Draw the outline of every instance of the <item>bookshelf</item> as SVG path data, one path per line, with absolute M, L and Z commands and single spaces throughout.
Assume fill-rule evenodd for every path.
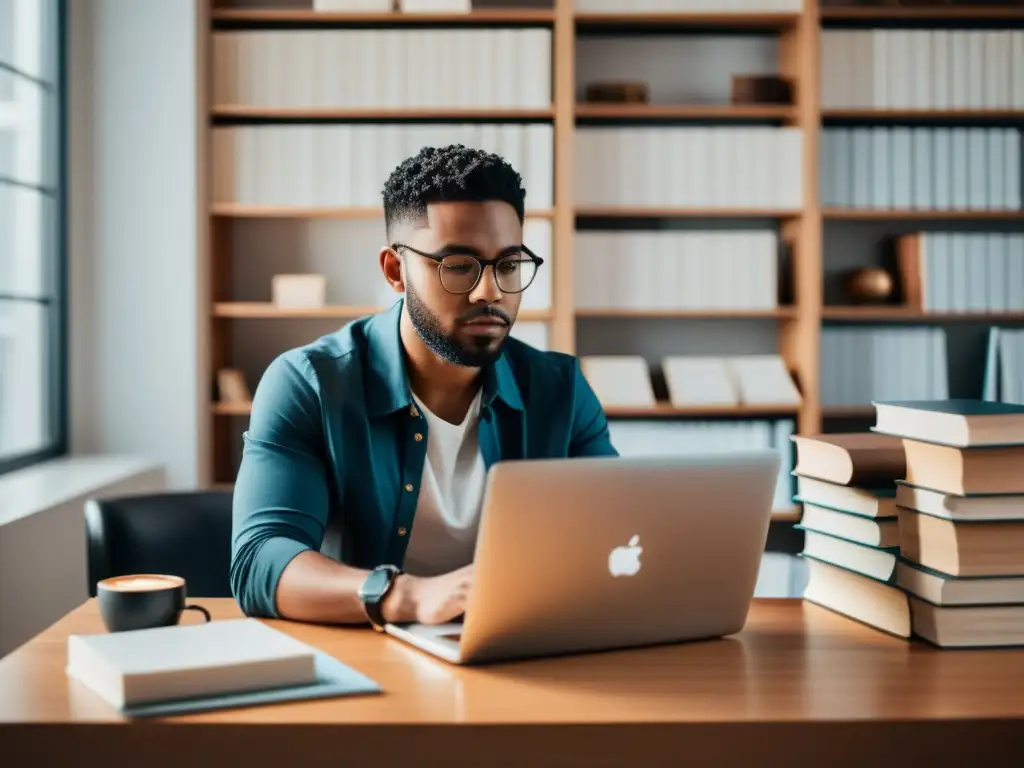
M 373 197 L 392 165 L 421 144 L 454 141 L 495 145 L 525 174 L 529 201 L 541 175 L 549 176 L 526 220 L 549 244 L 548 282 L 540 305 L 525 307 L 519 319 L 550 348 L 578 354 L 642 353 L 654 361 L 677 343 L 691 354 L 773 352 L 780 355 L 802 394 L 800 405 L 675 406 L 661 395 L 655 407 L 607 407 L 613 422 L 791 422 L 796 433 L 808 434 L 871 418 L 865 403 L 834 404 L 822 391 L 822 350 L 833 332 L 864 331 L 1024 323 L 1024 308 L 1001 311 L 926 311 L 895 299 L 880 305 L 857 305 L 835 295 L 836 252 L 856 251 L 861 262 L 875 260 L 882 237 L 962 226 L 975 231 L 1024 232 L 1020 202 L 1009 198 L 1003 209 L 849 204 L 832 193 L 825 168 L 833 129 L 967 127 L 1018 131 L 1024 123 L 1024 102 L 1014 103 L 1014 83 L 1006 83 L 1005 103 L 883 103 L 857 85 L 845 96 L 822 40 L 833 31 L 867 34 L 915 29 L 1024 30 L 1024 7 L 819 7 L 815 0 L 770 0 L 767 11 L 652 12 L 622 0 L 637 11 L 605 12 L 595 0 L 553 0 L 474 9 L 470 14 L 314 12 L 311 0 L 251 0 L 212 0 L 207 8 L 206 116 L 210 129 L 208 204 L 210 312 L 202 367 L 213 381 L 218 368 L 241 366 L 254 387 L 262 368 L 276 353 L 387 305 L 387 296 L 347 296 L 314 310 L 278 310 L 260 291 L 270 274 L 294 269 L 288 251 L 343 237 L 371 247 L 382 217 Z M 218 99 L 216 34 L 252 31 L 353 36 L 371 66 L 384 35 L 400 33 L 496 35 L 465 42 L 463 53 L 489 72 L 496 66 L 484 61 L 490 45 L 512 54 L 526 85 L 502 89 L 434 90 L 382 80 L 374 87 L 320 94 L 312 83 L 275 81 L 282 55 L 298 56 L 295 72 L 311 72 L 322 59 L 283 53 L 282 37 L 255 48 L 271 85 L 236 99 Z M 581 298 L 580 275 L 600 257 L 587 244 L 587 233 L 691 233 L 704 231 L 772 230 L 778 239 L 777 288 L 771 305 L 747 306 L 725 297 L 721 306 L 676 306 L 651 300 L 601 304 Z M 312 131 L 287 145 L 294 148 L 324 137 L 351 143 L 355 158 L 367 133 L 378 129 L 391 137 L 386 161 L 354 170 L 370 174 L 368 186 L 322 194 L 297 187 L 289 193 L 225 194 L 215 166 L 226 145 L 214 136 L 218 129 L 237 129 L 235 148 L 263 126 Z M 709 96 L 690 80 L 672 92 L 664 70 L 687 73 L 695 68 L 680 50 L 687 48 L 719 74 L 756 72 L 749 48 L 793 84 L 794 98 L 787 104 L 735 104 L 721 87 Z M 705 154 L 692 148 L 723 147 L 712 155 L 727 163 L 736 147 L 745 168 L 762 168 L 727 190 L 680 187 L 656 175 L 660 161 L 683 144 L 691 161 Z M 205 409 L 209 431 L 201 474 L 205 485 L 220 486 L 232 480 L 247 404 L 220 403 L 212 386 Z M 652 100 L 640 105 L 587 102 L 581 95 L 586 78 L 600 79 L 629 58 L 628 45 L 651 59 Z M 618 153 L 633 161 L 639 186 L 596 184 L 586 173 L 594 159 Z M 535 47 L 498 35 L 507 30 L 544 30 Z M 737 166 L 714 168 L 699 179 L 740 178 Z M 774 194 L 758 179 L 778 179 L 792 191 Z M 622 246 L 654 264 L 639 242 Z M 429 61 L 429 47 L 417 47 L 418 60 Z M 779 508 L 779 519 L 793 519 L 797 511 Z M 356 244 L 337 258 L 355 259 Z M 458 57 L 436 66 L 460 66 Z M 428 61 L 426 78 L 437 76 Z

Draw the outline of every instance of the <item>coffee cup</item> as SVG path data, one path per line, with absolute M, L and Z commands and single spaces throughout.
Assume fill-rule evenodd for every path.
M 177 625 L 184 610 L 194 610 L 202 613 L 208 623 L 211 619 L 209 611 L 197 605 L 186 605 L 186 582 L 182 577 L 160 574 L 132 574 L 112 577 L 97 582 L 97 601 L 102 620 L 108 631 L 117 632 Z

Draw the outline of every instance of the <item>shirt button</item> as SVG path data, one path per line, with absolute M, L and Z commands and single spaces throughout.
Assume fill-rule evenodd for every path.
M 418 409 L 414 406 L 413 405 L 410 409 L 410 413 L 411 417 L 415 418 L 419 416 L 419 414 Z
M 414 487 L 412 484 L 406 484 L 404 489 L 408 492 L 412 492 Z
M 402 537 L 406 536 L 408 530 L 404 527 L 400 527 L 398 530 L 398 534 L 401 538 Z
M 420 433 L 415 433 L 414 438 L 415 441 L 419 442 L 423 440 L 423 435 Z

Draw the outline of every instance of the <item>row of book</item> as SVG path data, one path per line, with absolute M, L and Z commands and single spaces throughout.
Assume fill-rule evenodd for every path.
M 306 29 L 216 31 L 213 36 L 211 73 L 213 105 L 276 108 L 340 108 L 375 109 L 460 108 L 548 109 L 552 103 L 552 33 L 549 27 L 518 28 Z
M 822 131 L 820 146 L 819 184 L 823 206 L 879 209 L 956 210 L 1020 210 L 1022 206 L 1022 131 L 1018 128 L 877 126 L 857 128 L 827 128 Z
M 553 130 L 551 124 L 416 124 L 368 124 L 220 126 L 213 128 L 214 189 L 215 201 L 273 205 L 377 205 L 380 185 L 394 167 L 423 146 L 461 143 L 501 154 L 523 174 L 532 208 L 550 207 L 553 200 Z M 799 209 L 802 204 L 802 133 L 795 128 L 671 127 L 616 128 L 584 127 L 574 135 L 576 206 L 735 208 L 770 211 Z M 821 188 L 823 205 L 856 208 L 942 210 L 1020 210 L 1022 205 L 1021 130 L 1009 128 L 889 128 L 825 129 L 822 140 Z
M 684 455 L 702 455 L 726 454 L 750 450 L 772 449 L 779 452 L 781 462 L 772 506 L 774 510 L 787 510 L 793 507 L 793 479 L 792 475 L 794 448 L 791 438 L 794 434 L 795 422 L 791 419 L 737 420 L 721 421 L 709 420 L 677 421 L 611 418 L 609 422 L 610 439 L 620 455 L 630 457 L 639 456 L 666 457 Z
M 779 241 L 776 230 L 724 231 L 603 231 L 579 230 L 575 233 L 573 278 L 576 306 L 582 309 L 770 310 L 778 306 Z
M 947 336 L 944 328 L 919 326 L 901 327 L 845 326 L 825 326 L 821 331 L 819 362 L 819 395 L 822 406 L 857 406 L 879 399 L 943 399 L 949 396 L 947 349 Z
M 980 312 L 991 313 L 1024 311 L 1024 234 L 991 232 L 922 232 L 898 237 L 896 243 L 901 273 L 908 282 L 908 303 L 920 306 L 924 312 Z
M 214 202 L 270 206 L 380 207 L 382 187 L 390 174 L 405 159 L 418 153 L 423 146 L 442 146 L 459 143 L 502 155 L 521 175 L 527 192 L 526 205 L 532 209 L 547 209 L 553 205 L 554 148 L 552 124 L 477 124 L 469 123 L 413 125 L 388 123 L 384 124 L 302 124 L 219 126 L 212 129 L 213 176 L 212 191 Z
M 810 574 L 803 599 L 898 637 L 918 638 L 945 648 L 1024 646 L 1024 474 L 1024 407 L 981 400 L 876 401 L 876 424 L 871 432 L 795 436 L 797 499 L 803 506 L 804 552 Z
M 668 403 L 677 407 L 750 406 L 799 406 L 802 398 L 783 359 L 777 354 L 717 355 L 668 355 L 660 360 L 660 370 L 668 395 Z M 580 359 L 582 372 L 602 405 L 642 409 L 655 407 L 658 403 L 653 382 L 655 370 L 642 355 L 583 355 Z
M 691 126 L 603 127 L 579 127 L 574 134 L 574 201 L 577 206 L 630 206 L 797 210 L 803 204 L 803 134 L 798 128 L 750 127 L 695 127 Z
M 931 29 L 826 30 L 821 33 L 820 49 L 821 109 L 964 110 L 1024 109 L 1024 30 L 935 28 Z

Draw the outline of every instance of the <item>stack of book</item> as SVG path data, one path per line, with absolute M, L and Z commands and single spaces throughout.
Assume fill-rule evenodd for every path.
M 896 585 L 908 595 L 913 634 L 939 647 L 988 647 L 1024 645 L 1024 406 L 997 402 L 952 399 L 940 401 L 876 402 L 875 435 L 900 438 L 906 459 L 906 475 L 898 482 L 895 499 L 899 530 L 900 560 L 896 567 Z
M 797 480 L 796 500 L 804 505 L 800 526 L 806 539 L 802 555 L 808 564 L 808 580 L 803 599 L 893 635 L 910 637 L 910 612 L 907 594 L 895 585 L 900 542 L 896 504 L 897 480 L 905 476 L 905 457 L 900 438 L 865 432 L 793 436 L 797 458 L 793 472 Z

